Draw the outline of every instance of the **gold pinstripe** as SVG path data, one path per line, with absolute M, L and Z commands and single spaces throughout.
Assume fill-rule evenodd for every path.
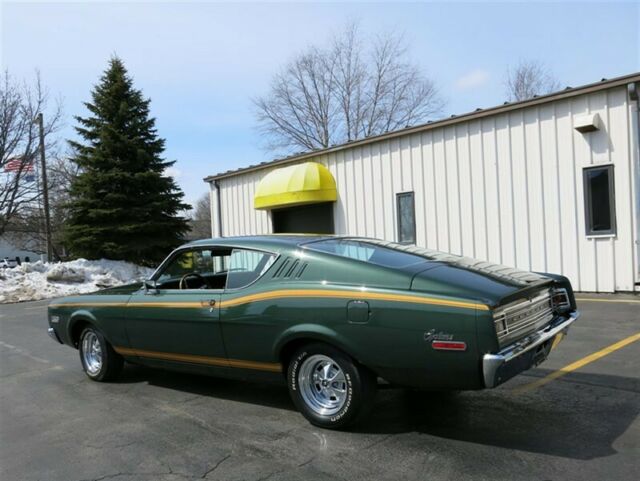
M 207 356 L 184 354 L 160 352 L 161 351 L 152 351 L 113 346 L 114 350 L 118 353 L 122 355 L 136 356 L 148 358 L 192 363 L 217 366 L 267 371 L 272 372 L 281 372 L 282 368 L 281 364 L 242 360 L 220 358 Z
M 287 289 L 247 295 L 222 301 L 219 305 L 222 308 L 232 307 L 252 302 L 285 298 L 325 298 L 371 300 L 412 303 L 488 311 L 490 308 L 484 304 L 466 301 L 460 301 L 403 294 L 396 294 L 360 291 L 309 289 Z M 168 302 L 157 301 L 159 302 L 108 303 L 70 303 L 58 304 L 54 307 L 101 307 L 105 306 L 116 307 L 156 307 L 179 308 L 209 308 L 209 304 L 198 301 Z
M 126 307 L 127 303 L 118 302 L 118 303 L 101 302 L 83 303 L 77 303 L 74 302 L 70 303 L 60 303 L 48 306 L 48 308 L 67 307 Z

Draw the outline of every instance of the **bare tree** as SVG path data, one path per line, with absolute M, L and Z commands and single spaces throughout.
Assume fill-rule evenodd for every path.
M 560 84 L 550 71 L 543 63 L 532 60 L 521 60 L 515 68 L 508 70 L 505 85 L 507 95 L 510 101 L 517 101 L 526 100 L 538 95 L 544 95 L 560 89 Z
M 333 38 L 329 48 L 311 47 L 296 57 L 282 70 L 274 76 L 268 95 L 254 99 L 258 128 L 268 140 L 267 150 L 283 149 L 289 152 L 300 150 L 314 150 L 402 128 L 422 122 L 441 110 L 444 105 L 433 82 L 423 74 L 417 66 L 407 61 L 407 49 L 402 37 L 388 34 L 365 41 L 354 24 Z
M 190 224 L 191 228 L 189 235 L 190 238 L 194 239 L 211 238 L 211 207 L 209 193 L 206 193 L 196 201 L 194 208 L 191 214 Z
M 79 166 L 65 157 L 55 156 L 48 156 L 48 173 L 50 210 L 52 231 L 50 235 L 55 258 L 61 258 L 65 256 L 63 241 L 63 228 L 69 215 L 68 204 L 70 197 L 69 190 L 72 181 L 79 173 Z M 15 247 L 38 253 L 46 253 L 46 237 L 43 229 L 44 219 L 44 212 L 36 201 L 24 206 L 17 215 L 13 217 L 6 227 L 5 235 Z
M 32 208 L 39 200 L 41 190 L 37 178 L 34 174 L 37 162 L 38 140 L 38 128 L 34 122 L 36 115 L 42 111 L 45 115 L 45 149 L 49 152 L 55 148 L 55 141 L 52 136 L 59 128 L 62 116 L 62 111 L 60 101 L 51 106 L 48 90 L 43 86 L 38 72 L 32 84 L 15 82 L 6 70 L 0 82 L 0 235 L 4 234 L 8 225 L 26 209 Z

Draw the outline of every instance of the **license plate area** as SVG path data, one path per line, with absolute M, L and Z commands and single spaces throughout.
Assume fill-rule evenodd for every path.
M 537 366 L 546 360 L 552 348 L 552 343 L 555 338 L 542 344 L 535 349 L 533 356 L 531 368 Z

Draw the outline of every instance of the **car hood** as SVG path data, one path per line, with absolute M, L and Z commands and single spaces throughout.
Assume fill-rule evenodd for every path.
M 142 282 L 134 282 L 136 283 L 127 284 L 119 286 L 102 289 L 96 292 L 91 293 L 91 295 L 124 295 L 131 294 L 139 290 L 142 286 Z
M 414 275 L 411 285 L 412 290 L 476 300 L 491 306 L 495 306 L 517 297 L 525 295 L 528 291 L 539 289 L 553 280 L 539 274 L 519 270 L 495 264 L 455 256 L 453 260 L 445 261 L 437 261 L 430 263 L 428 267 Z

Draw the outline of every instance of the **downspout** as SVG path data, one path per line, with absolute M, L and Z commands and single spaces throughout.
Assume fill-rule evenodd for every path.
M 211 220 L 210 226 L 211 232 L 211 237 L 215 238 L 222 237 L 222 229 L 221 206 L 221 199 L 220 188 L 218 180 L 209 181 L 210 216 Z M 215 195 L 213 191 L 215 188 Z
M 223 237 L 222 230 L 222 217 L 221 200 L 221 196 L 219 182 L 216 178 L 214 181 L 214 185 L 216 190 L 217 218 L 217 229 L 219 237 Z
M 640 87 L 639 83 L 635 82 L 627 85 L 627 89 L 630 100 L 636 104 L 635 118 L 636 128 L 636 136 L 634 144 L 634 159 L 632 162 L 632 170 L 635 174 L 633 178 L 635 194 L 634 204 L 635 216 L 634 220 L 635 224 L 634 254 L 635 260 L 635 286 L 637 291 L 640 284 L 640 91 Z

